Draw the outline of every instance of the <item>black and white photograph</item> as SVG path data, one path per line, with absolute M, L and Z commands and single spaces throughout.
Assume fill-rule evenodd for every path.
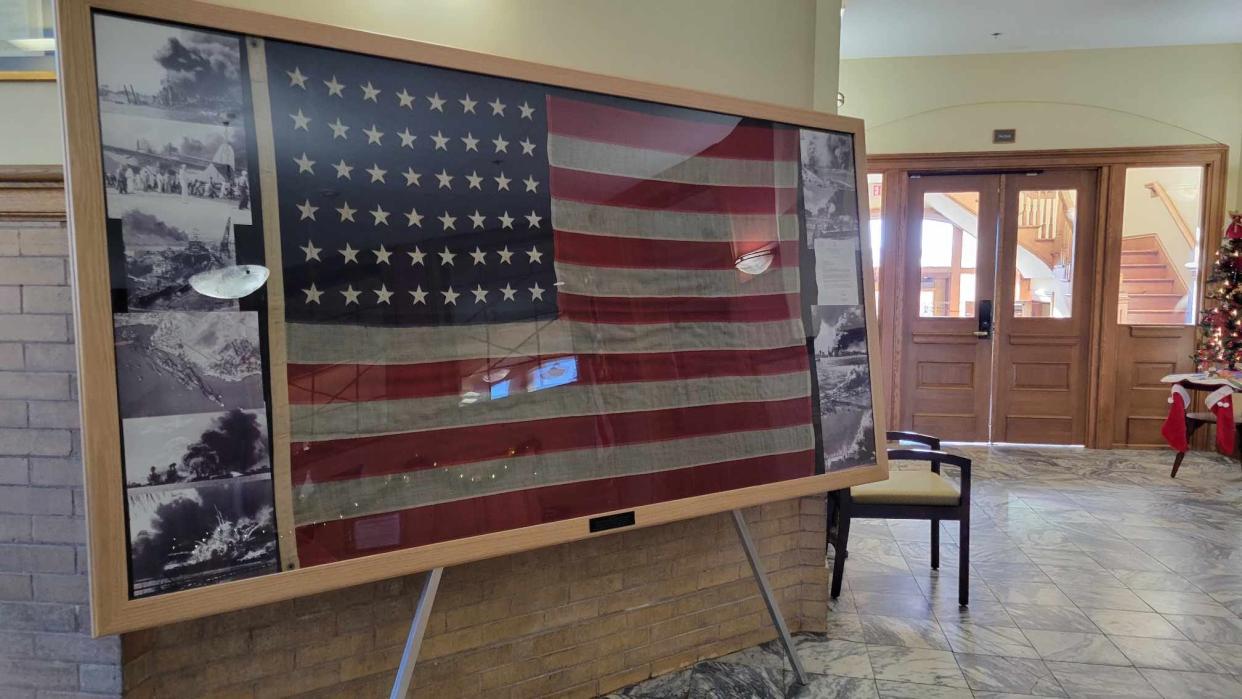
M 825 466 L 828 471 L 837 470 L 875 462 L 875 437 L 864 309 L 861 305 L 819 306 L 811 308 L 814 334 L 814 357 L 817 379 L 819 416 L 825 451 Z
M 800 161 L 803 210 L 807 232 L 807 246 L 813 248 L 815 239 L 858 239 L 860 234 L 857 195 L 853 157 L 852 138 L 851 134 L 808 130 L 800 130 Z
M 263 409 L 265 405 L 257 312 L 180 312 L 115 314 L 114 330 L 121 418 L 130 418 L 217 412 L 228 409 Z
M 867 357 L 867 341 L 865 313 L 861 305 L 820 306 L 812 307 L 812 330 L 815 334 L 814 348 L 817 357 Z
M 251 224 L 251 191 L 247 163 L 247 131 L 241 69 L 241 42 L 239 37 L 99 14 L 95 21 L 104 177 L 110 218 L 118 218 L 135 209 L 166 221 L 179 217 L 171 212 L 179 208 L 206 227 L 217 227 L 225 221 L 235 224 Z
M 132 597 L 136 598 L 278 572 L 277 538 L 271 479 L 208 482 L 185 486 L 160 486 L 132 489 L 127 491 L 129 524 Z
M 206 219 L 189 210 L 168 209 L 162 219 L 141 209 L 130 209 L 120 216 L 125 258 L 127 304 L 129 311 L 160 311 L 164 310 L 199 311 L 237 309 L 236 300 L 215 298 L 200 293 L 191 286 L 190 279 L 198 273 L 230 267 L 236 263 L 231 219 Z
M 126 487 L 135 488 L 227 479 L 253 479 L 270 477 L 271 468 L 265 410 L 232 409 L 225 412 L 126 419 L 122 421 Z

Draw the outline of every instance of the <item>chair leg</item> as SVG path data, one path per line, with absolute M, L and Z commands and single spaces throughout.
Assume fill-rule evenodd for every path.
M 969 533 L 970 527 L 968 510 L 963 513 L 960 521 L 959 540 L 959 605 L 968 606 L 969 588 Z
M 1185 456 L 1186 452 L 1177 452 L 1170 475 L 1170 478 L 1175 478 L 1177 474 L 1181 464 Z
M 931 569 L 939 569 L 939 564 L 940 552 L 939 548 L 940 526 L 940 520 L 936 519 L 931 519 L 931 526 L 930 542 L 931 554 Z
M 833 573 L 831 585 L 831 596 L 834 600 L 839 597 L 843 581 L 845 563 L 850 525 L 848 506 L 844 500 L 838 503 L 838 528 L 836 537 Z

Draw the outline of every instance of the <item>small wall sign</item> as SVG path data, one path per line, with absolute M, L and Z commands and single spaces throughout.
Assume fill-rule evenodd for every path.
M 1016 142 L 1016 129 L 996 129 L 993 131 L 992 142 L 995 144 L 1011 144 Z

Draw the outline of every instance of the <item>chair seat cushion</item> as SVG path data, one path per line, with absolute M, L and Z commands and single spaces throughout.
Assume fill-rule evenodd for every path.
M 861 504 L 891 504 L 945 506 L 955 506 L 959 504 L 960 494 L 957 488 L 951 481 L 936 473 L 928 471 L 890 471 L 888 480 L 851 487 L 850 492 L 852 501 Z

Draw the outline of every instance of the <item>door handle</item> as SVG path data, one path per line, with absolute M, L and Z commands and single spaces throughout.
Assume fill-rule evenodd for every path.
M 993 327 L 993 304 L 992 300 L 980 300 L 978 306 L 978 329 L 972 333 L 978 338 L 983 339 L 990 338 Z

